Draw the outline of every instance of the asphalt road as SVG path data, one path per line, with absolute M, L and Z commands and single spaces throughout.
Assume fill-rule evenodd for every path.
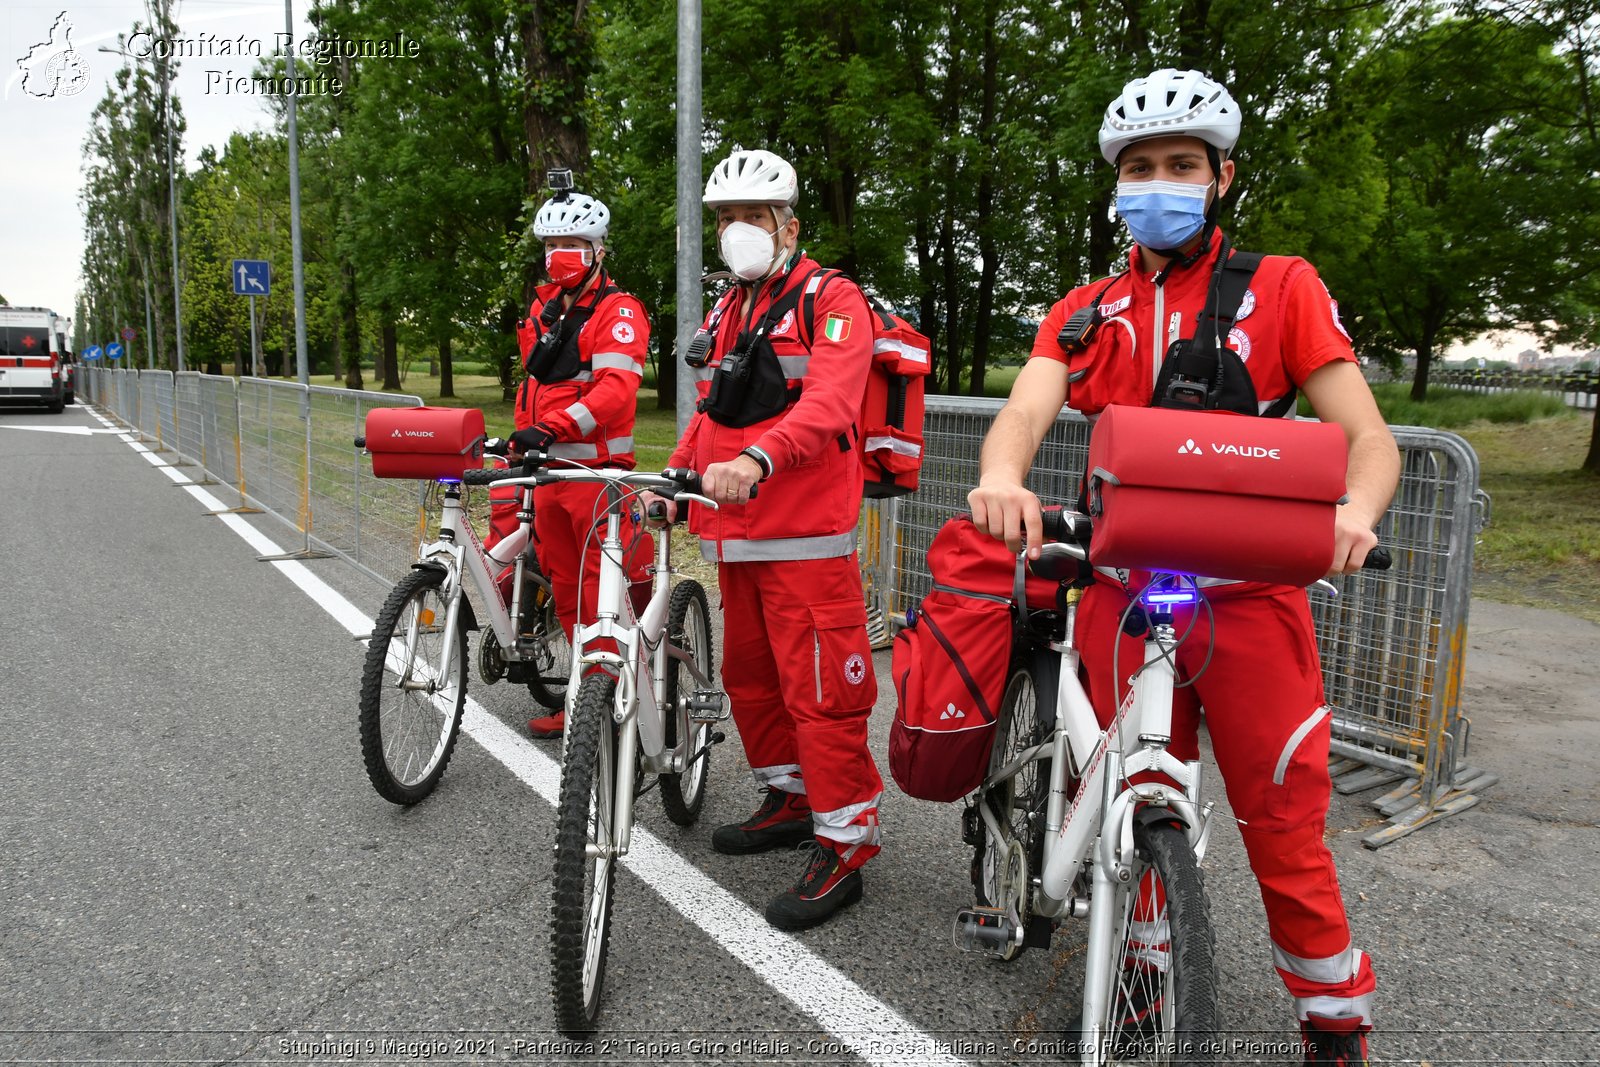
M 955 909 L 971 901 L 957 808 L 911 801 L 889 786 L 884 799 L 885 852 L 866 870 L 866 900 L 830 924 L 792 939 L 772 937 L 758 914 L 799 872 L 793 855 L 717 856 L 707 845 L 710 827 L 745 816 L 757 798 L 735 741 L 719 748 L 701 826 L 678 830 L 648 795 L 639 818 L 663 853 L 619 874 L 601 1032 L 576 1044 L 553 1031 L 547 958 L 552 805 L 544 798 L 555 749 L 516 737 L 531 702 L 510 684 L 471 687 L 486 716 L 461 744 L 437 793 L 411 810 L 388 805 L 367 784 L 356 739 L 356 691 L 363 646 L 323 605 L 344 597 L 370 619 L 386 590 L 337 559 L 285 565 L 257 562 L 261 537 L 295 545 L 288 530 L 263 515 L 224 520 L 113 432 L 77 408 L 58 416 L 0 408 L 0 540 L 8 549 L 0 691 L 0 1061 L 276 1063 L 513 1059 L 534 1063 L 1061 1063 L 1058 1042 L 1074 1028 L 1082 941 L 1071 934 L 1008 965 L 956 952 L 948 934 Z M 1374 853 L 1359 842 L 1378 823 L 1368 795 L 1335 798 L 1329 833 L 1359 944 L 1373 957 L 1380 984 L 1374 1063 L 1599 1063 L 1600 801 L 1600 627 L 1561 615 L 1474 601 L 1466 689 L 1474 764 L 1502 776 L 1476 807 Z M 1232 1063 L 1294 1063 L 1289 1000 L 1271 969 L 1262 910 L 1231 822 L 1221 818 L 1205 868 L 1219 938 Z M 872 742 L 882 767 L 892 704 L 883 652 Z M 865 1057 L 841 1052 L 843 1035 L 862 1039 Z M 205 490 L 229 507 L 237 498 L 214 485 Z M 258 530 L 253 548 L 228 523 Z

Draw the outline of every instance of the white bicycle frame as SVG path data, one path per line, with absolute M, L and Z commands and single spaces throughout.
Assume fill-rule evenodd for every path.
M 1083 1009 L 1084 1064 L 1096 1063 L 1102 1036 L 1101 1028 L 1116 976 L 1109 958 L 1121 916 L 1113 914 L 1114 889 L 1133 880 L 1135 805 L 1168 809 L 1182 822 L 1197 859 L 1203 858 L 1209 836 L 1210 805 L 1201 806 L 1201 766 L 1199 761 L 1181 762 L 1170 754 L 1175 649 L 1179 641 L 1170 622 L 1153 624 L 1144 643 L 1143 663 L 1111 724 L 1102 730 L 1078 675 L 1079 654 L 1073 644 L 1076 604 L 1068 607 L 1065 640 L 1048 644 L 1060 657 L 1053 732 L 1046 741 L 1020 753 L 980 786 L 978 809 L 992 841 L 1005 841 L 1008 851 L 997 870 L 1012 870 L 1009 851 L 1022 846 L 1004 834 L 983 794 L 1006 781 L 1023 766 L 1048 754 L 1051 761 L 1043 840 L 1043 867 L 1034 886 L 1031 913 L 1048 918 L 1089 917 Z M 1129 784 L 1130 778 L 1148 771 L 1160 772 L 1178 785 L 1178 793 L 1167 783 Z M 1085 863 L 1090 863 L 1091 892 L 1087 900 L 1071 893 Z M 1043 551 L 1085 557 L 1082 549 L 1067 544 L 1049 544 Z M 1022 934 L 1021 916 L 1011 915 L 1018 937 Z M 1068 793 L 1069 777 L 1078 780 L 1076 793 Z
M 711 679 L 701 674 L 691 658 L 664 639 L 670 598 L 670 535 L 664 530 L 657 538 L 651 597 L 641 617 L 635 618 L 629 594 L 621 532 L 622 487 L 651 489 L 716 509 L 716 501 L 683 490 L 679 483 L 655 473 L 612 469 L 575 468 L 545 471 L 532 478 L 502 479 L 495 485 L 534 485 L 558 480 L 600 482 L 607 486 L 608 497 L 594 621 L 575 626 L 565 710 L 570 724 L 586 670 L 600 665 L 617 677 L 612 720 L 620 728 L 616 756 L 613 846 L 588 846 L 594 853 L 605 847 L 613 856 L 625 856 L 630 849 L 634 791 L 632 768 L 642 752 L 644 770 L 660 774 L 682 774 L 698 754 L 689 750 L 694 738 L 693 730 L 680 730 L 676 745 L 666 748 L 663 709 L 669 656 L 686 666 L 698 687 L 712 689 Z M 617 651 L 589 649 L 601 639 L 613 642 Z
M 459 620 L 462 585 L 464 578 L 479 592 L 487 622 L 507 662 L 519 662 L 528 657 L 517 647 L 515 619 L 520 617 L 523 589 L 522 575 L 531 538 L 531 481 L 522 496 L 518 530 L 489 549 L 484 549 L 467 518 L 460 485 L 447 485 L 441 512 L 439 539 L 420 548 L 418 563 L 444 568 L 445 578 L 440 594 L 449 606 L 445 627 L 445 649 L 452 647 Z M 516 563 L 511 605 L 506 605 L 490 568 L 491 562 L 501 566 Z

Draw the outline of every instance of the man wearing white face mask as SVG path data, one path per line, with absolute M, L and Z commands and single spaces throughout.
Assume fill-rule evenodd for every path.
M 533 233 L 543 241 L 549 284 L 538 287 L 527 319 L 518 326 L 526 376 L 517 396 L 511 442 L 521 450 L 543 451 L 553 458 L 592 467 L 635 468 L 633 429 L 650 334 L 649 320 L 641 302 L 615 285 L 603 265 L 610 213 L 601 201 L 581 193 L 560 191 L 536 213 Z M 560 624 L 569 635 L 580 613 L 580 583 L 585 618 L 592 616 L 599 580 L 599 543 L 592 535 L 597 498 L 604 490 L 598 485 L 570 482 L 537 487 L 534 508 L 539 563 L 550 580 Z M 636 590 L 645 590 L 652 551 L 650 534 L 636 529 L 625 515 L 622 543 L 634 545 L 629 560 Z M 529 731 L 540 739 L 561 736 L 565 725 L 563 713 L 530 719 Z M 516 497 L 496 500 L 494 521 L 501 535 L 515 529 Z
M 975 522 L 1017 549 L 1024 539 L 1034 555 L 1042 539 L 1040 501 L 1023 486 L 1034 455 L 1065 402 L 1093 418 L 1109 404 L 1219 411 L 1254 417 L 1293 416 L 1296 392 L 1303 392 L 1321 419 L 1341 425 L 1348 441 L 1348 501 L 1337 509 L 1329 573 L 1350 573 L 1360 568 L 1398 481 L 1398 451 L 1359 370 L 1335 305 L 1312 266 L 1301 258 L 1235 253 L 1216 224 L 1217 205 L 1236 177 L 1230 154 L 1241 131 L 1240 109 L 1225 88 L 1198 71 L 1160 70 L 1129 83 L 1106 111 L 1099 138 L 1102 155 L 1118 172 L 1116 208 L 1136 243 L 1124 272 L 1074 289 L 1045 317 L 1029 360 L 984 441 L 979 486 L 969 496 Z M 1375 982 L 1370 962 L 1353 943 L 1324 830 L 1330 795 L 1328 765 L 1330 722 L 1306 594 L 1298 588 L 1235 582 L 1206 589 L 1213 616 L 1198 621 L 1200 639 L 1182 644 L 1176 658 L 1187 685 L 1174 693 L 1172 755 L 1197 759 L 1200 706 L 1265 906 L 1274 962 L 1295 1003 L 1307 1065 L 1364 1065 Z M 1147 576 L 1132 572 L 1124 582 L 1101 575 L 1080 602 L 1075 633 L 1091 698 L 1102 724 L 1109 722 L 1128 686 L 1112 669 L 1141 659 L 1139 640 L 1121 633 L 1124 612 Z M 1162 1006 L 1155 1002 L 1127 1021 L 1134 1025 Z
M 702 472 L 705 493 L 721 503 L 719 511 L 695 507 L 689 518 L 706 558 L 717 562 L 724 619 L 723 679 L 747 757 L 764 798 L 750 819 L 716 829 L 712 847 L 726 854 L 747 854 L 805 844 L 813 847 L 797 885 L 773 899 L 765 914 L 773 925 L 793 931 L 823 922 L 862 896 L 861 866 L 879 851 L 877 807 L 883 784 L 867 747 L 867 717 L 877 696 L 855 542 L 864 478 L 856 448 L 863 397 L 873 356 L 872 315 L 860 288 L 839 273 L 823 269 L 799 248 L 798 185 L 794 168 L 770 151 L 736 151 L 712 170 L 704 202 L 716 212 L 720 254 L 738 282 L 715 304 L 685 358 L 698 376 L 699 406 L 670 462 Z

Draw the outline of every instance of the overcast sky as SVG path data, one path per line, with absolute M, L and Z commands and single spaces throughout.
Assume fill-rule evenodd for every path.
M 144 20 L 144 5 L 138 0 L 56 0 L 45 5 L 27 0 L 7 0 L 0 12 L 0 135 L 6 148 L 0 183 L 0 292 L 13 304 L 46 306 L 71 315 L 80 282 L 83 231 L 79 198 L 82 187 L 82 148 L 92 113 L 123 58 L 98 51 L 101 46 L 116 46 L 118 33 L 128 33 L 136 20 Z M 183 58 L 175 85 L 188 126 L 184 148 L 191 169 L 202 147 L 224 143 L 232 131 L 266 126 L 269 116 L 259 97 L 208 93 L 206 70 L 220 70 L 231 76 L 248 76 L 256 63 L 255 57 L 214 56 Z M 181 35 L 192 38 L 202 33 L 259 41 L 265 55 L 285 28 L 285 6 L 241 0 L 179 0 L 175 7 Z M 71 25 L 71 46 L 90 70 L 86 88 L 72 95 L 34 96 L 25 91 L 19 62 L 33 53 L 36 62 L 58 51 L 59 40 L 36 52 L 34 46 L 50 41 L 52 28 L 63 11 Z M 310 32 L 303 16 L 307 0 L 295 0 L 297 38 Z
M 7 148 L 0 172 L 0 292 L 13 304 L 46 306 L 70 316 L 79 290 L 83 234 L 80 206 L 82 147 L 92 112 L 123 59 L 101 51 L 145 16 L 140 0 L 100 0 L 41 4 L 26 0 L 8 0 L 0 14 L 0 137 Z M 228 77 L 246 77 L 254 70 L 255 57 L 213 55 L 183 58 L 175 85 L 188 125 L 184 151 L 191 168 L 203 146 L 223 144 L 232 131 L 264 127 L 269 116 L 259 97 L 224 94 L 206 72 L 221 71 Z M 203 34 L 259 42 L 262 53 L 270 53 L 285 25 L 284 6 L 243 0 L 177 0 L 176 13 L 180 35 L 191 40 Z M 63 13 L 69 22 L 71 47 L 88 67 L 87 85 L 79 92 L 43 98 L 23 90 L 24 60 L 36 71 L 60 50 L 63 29 L 52 30 Z M 1537 343 L 1527 335 L 1500 334 L 1451 351 L 1450 358 L 1510 358 Z M 297 39 L 310 33 L 304 15 L 308 0 L 295 0 Z M 143 327 L 141 308 L 133 325 Z

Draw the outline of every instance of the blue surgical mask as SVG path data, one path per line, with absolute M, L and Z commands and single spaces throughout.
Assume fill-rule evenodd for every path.
M 1206 220 L 1207 199 L 1212 186 L 1160 180 L 1117 183 L 1116 210 L 1137 242 L 1142 246 L 1156 250 L 1176 250 L 1199 233 Z

